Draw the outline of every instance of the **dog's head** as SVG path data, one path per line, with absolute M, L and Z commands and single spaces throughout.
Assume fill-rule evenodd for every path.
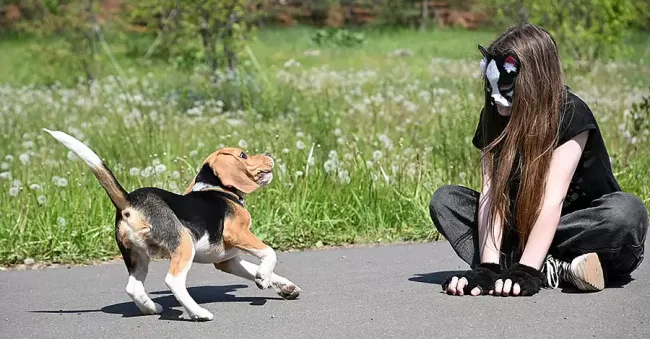
M 273 178 L 272 172 L 274 165 L 274 161 L 270 154 L 267 153 L 252 155 L 247 154 L 243 149 L 235 148 L 222 148 L 211 154 L 203 161 L 201 169 L 188 188 L 186 189 L 185 194 L 191 192 L 194 185 L 200 182 L 211 185 L 223 187 L 230 190 L 234 190 L 240 195 L 249 194 L 258 189 L 269 184 Z

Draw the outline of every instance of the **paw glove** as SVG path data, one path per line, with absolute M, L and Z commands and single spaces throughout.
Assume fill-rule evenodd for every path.
M 468 284 L 464 288 L 462 292 L 468 296 L 475 287 L 479 287 L 481 290 L 481 294 L 488 294 L 490 290 L 494 290 L 494 284 L 500 274 L 502 273 L 500 264 L 495 263 L 481 263 L 472 270 L 469 270 L 459 274 L 454 274 L 446 278 L 444 282 L 440 285 L 445 292 L 449 284 L 454 276 L 459 279 L 464 278 L 467 280 Z
M 502 273 L 497 279 L 501 279 L 504 283 L 508 279 L 512 281 L 512 287 L 515 284 L 519 284 L 520 288 L 519 296 L 530 296 L 539 292 L 543 283 L 543 275 L 541 271 L 529 266 L 518 263 L 516 263 L 511 267 Z

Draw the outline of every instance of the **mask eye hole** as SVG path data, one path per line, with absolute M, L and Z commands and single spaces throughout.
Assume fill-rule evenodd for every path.
M 239 156 L 239 157 L 243 159 L 247 159 L 249 157 L 245 154 L 247 153 L 241 152 Z

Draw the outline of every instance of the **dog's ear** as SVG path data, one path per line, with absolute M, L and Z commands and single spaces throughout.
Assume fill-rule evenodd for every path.
M 251 193 L 261 187 L 254 179 L 254 174 L 249 170 L 244 161 L 231 154 L 219 152 L 209 160 L 209 164 L 212 169 L 223 185 L 232 187 L 246 194 Z

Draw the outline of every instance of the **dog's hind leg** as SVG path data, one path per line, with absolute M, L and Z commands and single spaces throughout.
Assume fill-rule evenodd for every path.
M 259 266 L 245 260 L 238 256 L 237 256 L 229 260 L 219 263 L 215 263 L 214 266 L 221 271 L 232 274 L 251 281 L 255 281 L 256 274 L 259 270 Z M 271 281 L 271 285 L 275 290 L 278 295 L 285 299 L 296 299 L 302 291 L 299 287 L 287 279 L 272 272 Z
M 144 255 L 136 254 L 134 260 L 134 269 L 129 275 L 126 291 L 143 314 L 160 314 L 163 310 L 162 306 L 152 301 L 147 294 L 144 287 L 144 282 L 147 276 L 149 263 L 150 260 L 148 256 Z
M 144 285 L 148 273 L 148 269 L 150 258 L 145 254 L 141 254 L 132 249 L 126 248 L 124 243 L 129 241 L 125 237 L 125 231 L 122 227 L 126 226 L 122 223 L 118 223 L 116 238 L 118 247 L 121 253 L 129 275 L 126 288 L 126 292 L 136 305 L 141 312 L 146 315 L 156 314 L 160 314 L 163 310 L 162 306 L 152 301 L 146 293 Z
M 165 279 L 165 282 L 172 292 L 175 297 L 188 313 L 189 317 L 194 320 L 200 320 L 204 321 L 213 319 L 213 314 L 198 305 L 195 301 L 189 294 L 186 287 L 186 279 L 194 258 L 195 250 L 192 238 L 187 230 L 180 228 L 180 238 L 177 246 L 170 253 L 171 260 L 168 272 Z

